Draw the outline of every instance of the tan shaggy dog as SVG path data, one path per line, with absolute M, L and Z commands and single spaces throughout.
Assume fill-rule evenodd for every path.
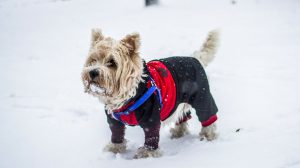
M 145 145 L 138 150 L 134 158 L 158 157 L 162 154 L 158 147 L 159 136 L 160 120 L 165 124 L 175 123 L 175 127 L 171 129 L 171 138 L 178 138 L 188 133 L 187 122 L 191 108 L 195 108 L 199 119 L 202 123 L 202 129 L 199 135 L 201 139 L 214 140 L 217 136 L 215 123 L 216 118 L 215 114 L 218 109 L 214 108 L 213 115 L 209 116 L 203 113 L 197 111 L 197 102 L 183 101 L 176 104 L 169 111 L 169 115 L 163 119 L 158 116 L 168 102 L 164 102 L 159 106 L 157 95 L 162 96 L 159 92 L 162 89 L 164 95 L 164 89 L 156 86 L 156 92 L 147 100 L 139 107 L 141 112 L 137 109 L 135 110 L 137 114 L 126 113 L 127 116 L 118 117 L 120 121 L 111 115 L 113 115 L 129 104 L 128 101 L 135 101 L 145 93 L 147 89 L 146 85 L 153 82 L 148 80 L 151 75 L 147 70 L 152 68 L 148 63 L 146 64 L 139 55 L 140 41 L 140 37 L 138 33 L 133 33 L 118 41 L 111 38 L 103 36 L 100 29 L 93 29 L 89 53 L 82 72 L 82 78 L 84 86 L 86 92 L 96 97 L 105 104 L 105 108 L 112 135 L 111 141 L 104 149 L 116 153 L 121 153 L 126 151 L 126 141 L 124 138 L 126 123 L 121 121 L 122 117 L 126 119 L 130 116 L 133 123 L 127 125 L 141 125 L 145 133 Z M 192 59 L 190 64 L 195 64 L 197 70 L 207 66 L 212 60 L 215 54 L 218 42 L 218 31 L 211 31 L 201 49 L 194 52 L 190 58 L 185 57 L 179 58 L 174 58 L 175 61 L 180 60 L 179 62 Z M 204 100 L 204 107 L 208 101 L 209 106 L 213 106 L 214 102 L 210 94 L 207 80 L 203 70 L 202 75 L 207 88 L 207 92 L 202 91 L 198 94 L 205 94 L 209 96 L 209 101 Z M 164 69 L 159 69 L 159 74 L 165 77 L 174 72 Z M 194 90 L 195 94 L 190 96 L 192 100 L 199 89 L 198 85 L 194 87 L 195 83 L 191 84 L 188 90 Z M 164 97 L 173 96 L 177 101 L 181 91 L 177 91 L 177 97 L 171 92 Z M 148 113 L 159 114 L 146 119 L 138 113 L 145 115 L 153 115 Z M 148 108 L 153 108 L 155 111 L 147 112 L 143 113 Z M 174 84 L 162 87 L 172 87 Z M 161 62 L 157 61 L 153 63 L 161 64 Z M 155 108 L 155 101 L 159 108 Z M 158 118 L 159 122 L 152 122 Z M 146 88 L 144 92 L 141 88 Z M 169 62 L 165 61 L 166 66 Z

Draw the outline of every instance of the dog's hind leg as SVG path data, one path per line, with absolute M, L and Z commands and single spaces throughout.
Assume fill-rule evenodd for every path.
M 211 141 L 217 138 L 218 137 L 218 133 L 217 135 L 216 130 L 217 128 L 215 123 L 212 124 L 208 126 L 203 127 L 205 126 L 203 126 L 200 133 L 199 132 L 200 139 L 201 141 L 205 139 L 208 141 Z
M 180 138 L 187 134 L 189 134 L 188 125 L 187 121 L 191 118 L 191 115 L 190 110 L 189 112 L 185 113 L 183 118 L 182 118 L 176 123 L 175 127 L 170 129 L 171 136 L 172 140 L 174 137 L 175 139 Z

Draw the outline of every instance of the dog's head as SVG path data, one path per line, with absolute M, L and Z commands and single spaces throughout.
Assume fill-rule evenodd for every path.
M 143 72 L 143 68 L 142 61 L 139 55 L 140 39 L 139 34 L 135 33 L 127 35 L 126 37 L 118 41 L 108 37 L 103 36 L 100 29 L 93 29 L 92 34 L 90 50 L 82 72 L 82 78 L 85 89 L 86 92 L 100 98 L 109 99 L 122 99 L 128 96 L 134 96 L 128 93 L 129 89 L 130 90 L 136 89 L 141 78 Z

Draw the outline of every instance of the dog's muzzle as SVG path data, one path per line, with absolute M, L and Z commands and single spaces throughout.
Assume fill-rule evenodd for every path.
M 94 69 L 94 68 L 89 70 L 87 69 L 85 73 L 87 78 L 86 77 L 83 81 L 85 86 L 85 92 L 91 94 L 95 96 L 106 96 L 108 95 L 108 91 L 103 87 L 100 85 L 99 81 L 100 75 L 100 71 L 98 69 Z

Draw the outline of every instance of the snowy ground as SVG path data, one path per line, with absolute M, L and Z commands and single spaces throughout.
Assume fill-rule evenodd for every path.
M 64 0 L 0 0 L 0 168 L 66 168 L 161 167 L 206 167 L 236 167 L 293 168 L 300 167 L 300 74 L 300 0 L 238 0 L 234 6 L 230 0 L 213 1 L 209 0 L 161 0 L 161 6 L 145 9 L 142 0 Z M 148 60 L 175 55 L 188 55 L 200 46 L 208 31 L 216 27 L 222 30 L 221 44 L 216 59 L 207 69 L 210 78 L 211 88 L 220 110 L 218 123 L 220 135 L 219 139 L 213 142 L 200 142 L 197 137 L 200 127 L 195 118 L 190 123 L 191 134 L 179 140 L 170 140 L 168 129 L 162 129 L 160 146 L 164 153 L 163 157 L 156 159 L 129 160 L 137 148 L 143 144 L 143 133 L 139 127 L 129 128 L 126 136 L 129 141 L 129 150 L 126 154 L 118 155 L 102 152 L 102 148 L 110 140 L 110 132 L 106 123 L 103 107 L 96 99 L 83 93 L 80 72 L 88 50 L 90 29 L 94 27 L 100 27 L 106 35 L 120 38 L 133 31 L 139 32 L 142 37 L 141 55 Z

